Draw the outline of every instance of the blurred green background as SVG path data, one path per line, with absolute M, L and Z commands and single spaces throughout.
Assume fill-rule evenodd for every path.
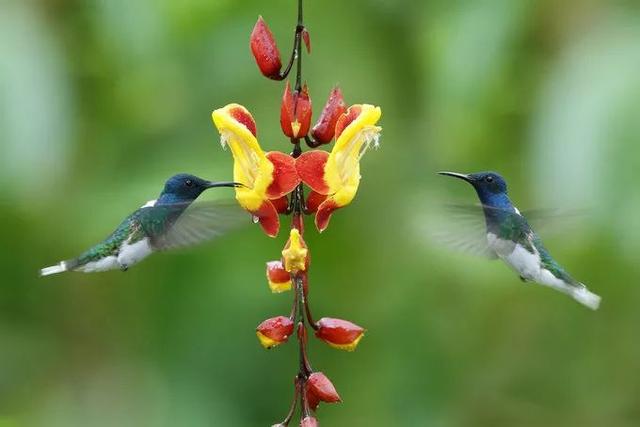
M 311 362 L 333 380 L 345 403 L 319 408 L 320 423 L 330 426 L 640 426 L 640 192 L 637 186 L 640 156 L 640 5 L 631 1 L 579 0 L 426 1 L 308 0 L 305 13 L 314 51 L 303 66 L 317 113 L 333 84 L 340 83 L 348 103 L 368 102 L 383 106 L 383 146 L 363 157 L 361 190 L 351 207 L 338 211 L 322 237 L 310 227 L 306 239 L 312 250 L 311 301 L 315 315 L 347 318 L 369 329 L 356 353 L 339 352 L 311 339 Z M 297 361 L 294 344 L 267 352 L 258 345 L 253 328 L 265 318 L 289 312 L 291 294 L 270 295 L 264 277 L 264 262 L 277 257 L 286 238 L 268 239 L 254 226 L 206 245 L 173 254 L 158 254 L 126 273 L 70 274 L 38 279 L 37 269 L 74 255 L 107 235 L 127 213 L 158 194 L 165 179 L 176 172 L 189 172 L 212 179 L 230 179 L 232 160 L 221 148 L 209 112 L 230 102 L 240 102 L 254 114 L 265 149 L 290 149 L 277 124 L 283 86 L 260 76 L 247 44 L 258 13 L 263 15 L 273 30 L 284 56 L 290 47 L 295 17 L 294 1 L 166 0 L 0 0 L 0 395 L 0 426 L 265 426 L 280 420 L 288 408 Z M 495 169 L 509 180 L 512 197 L 519 207 L 587 208 L 590 214 L 571 220 L 571 226 L 544 239 L 560 263 L 604 298 L 600 312 L 591 312 L 551 289 L 523 285 L 506 266 L 439 248 L 424 231 L 441 203 L 476 201 L 469 186 L 434 175 L 440 169 L 468 172 Z M 224 189 L 213 196 L 231 196 Z

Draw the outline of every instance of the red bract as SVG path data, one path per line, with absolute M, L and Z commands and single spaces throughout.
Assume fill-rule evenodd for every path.
M 251 51 L 262 74 L 267 77 L 274 79 L 278 79 L 281 67 L 282 66 L 279 51 L 272 33 L 268 26 L 260 15 L 251 33 L 250 42 Z
M 281 107 L 281 111 L 280 122 L 283 133 L 290 138 L 303 138 L 309 131 L 312 113 L 311 101 L 308 94 L 308 89 L 306 83 L 303 87 L 301 92 L 295 91 L 291 92 L 289 83 L 287 83 L 283 97 Z
M 264 321 L 256 328 L 256 334 L 262 346 L 268 349 L 286 342 L 293 332 L 294 330 L 294 324 L 292 320 L 287 317 L 281 316 L 276 316 L 278 317 L 271 318 Z
M 324 144 L 328 143 L 333 139 L 338 118 L 346 111 L 346 106 L 341 91 L 337 86 L 331 92 L 319 118 L 312 130 L 312 135 L 316 142 Z
M 305 44 L 307 51 L 307 53 L 311 54 L 311 45 L 310 36 L 308 31 L 305 27 L 302 31 L 302 38 Z
M 300 427 L 317 427 L 320 425 L 319 424 L 316 418 L 310 416 L 306 416 L 302 421 L 301 420 Z
M 351 322 L 345 320 L 332 318 L 322 318 L 316 324 L 318 328 L 315 334 L 316 336 L 331 346 L 342 350 L 353 351 L 356 347 L 361 339 L 364 335 L 365 330 L 361 327 Z

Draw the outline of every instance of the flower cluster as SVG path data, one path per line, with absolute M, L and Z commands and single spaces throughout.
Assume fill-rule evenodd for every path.
M 293 305 L 289 315 L 272 317 L 260 323 L 256 329 L 256 334 L 261 345 L 268 349 L 284 344 L 295 334 L 299 346 L 300 366 L 294 382 L 294 395 L 288 416 L 278 426 L 288 426 L 300 404 L 300 426 L 318 426 L 315 412 L 321 402 L 328 403 L 340 402 L 341 398 L 329 378 L 321 372 L 312 370 L 307 354 L 307 331 L 310 327 L 318 339 L 337 349 L 353 351 L 366 332 L 362 327 L 345 320 L 326 317 L 313 321 L 308 299 L 309 285 L 310 251 L 304 239 L 304 215 L 315 215 L 315 227 L 321 232 L 327 228 L 333 212 L 351 203 L 357 192 L 360 180 L 360 160 L 370 146 L 377 147 L 381 129 L 377 124 L 381 115 L 381 108 L 367 104 L 357 104 L 346 107 L 340 88 L 333 88 L 316 123 L 312 127 L 312 104 L 307 85 L 302 83 L 302 43 L 306 46 L 307 54 L 311 49 L 310 36 L 302 21 L 302 0 L 298 0 L 298 20 L 294 37 L 294 47 L 287 65 L 283 68 L 279 50 L 272 33 L 264 20 L 259 17 L 250 38 L 250 47 L 261 73 L 268 78 L 279 81 L 286 79 L 296 62 L 296 77 L 294 87 L 286 83 L 280 107 L 280 127 L 291 143 L 291 154 L 278 151 L 264 152 L 259 144 L 257 126 L 250 112 L 240 104 L 230 104 L 212 112 L 212 119 L 220 134 L 222 147 L 229 147 L 234 160 L 233 173 L 235 181 L 244 185 L 236 188 L 236 199 L 241 206 L 249 212 L 267 235 L 274 237 L 280 232 L 280 215 L 292 216 L 289 237 L 278 260 L 267 262 L 266 275 L 270 290 L 275 293 L 293 290 Z M 330 152 L 315 148 L 335 142 Z M 302 141 L 313 150 L 302 153 Z
M 278 234 L 280 226 L 279 214 L 289 214 L 292 210 L 289 196 L 302 182 L 311 189 L 303 209 L 306 214 L 315 213 L 315 224 L 320 232 L 325 230 L 334 211 L 349 204 L 357 194 L 360 178 L 359 164 L 362 156 L 372 144 L 377 147 L 381 127 L 375 126 L 381 115 L 380 108 L 366 104 L 356 104 L 343 111 L 342 95 L 337 87 L 332 93 L 322 115 L 314 127 L 324 140 L 328 135 L 335 136 L 335 144 L 331 152 L 315 149 L 296 156 L 277 151 L 264 152 L 258 142 L 256 124 L 250 112 L 240 104 L 230 104 L 213 112 L 212 118 L 221 135 L 221 144 L 231 150 L 234 160 L 233 179 L 245 186 L 236 188 L 236 199 L 242 207 L 251 213 L 267 235 L 274 237 Z M 291 95 L 287 87 L 282 105 L 281 124 L 285 135 L 291 134 L 291 140 L 296 141 L 307 136 L 311 115 L 300 112 L 308 107 L 310 112 L 310 102 L 299 100 L 308 99 L 308 95 L 302 96 Z M 327 130 L 331 122 L 335 122 L 334 131 Z M 308 137 L 311 144 L 316 141 Z

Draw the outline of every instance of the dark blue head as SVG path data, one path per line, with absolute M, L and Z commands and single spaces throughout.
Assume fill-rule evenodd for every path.
M 241 185 L 233 182 L 213 182 L 188 174 L 177 174 L 168 179 L 165 184 L 164 188 L 158 199 L 157 204 L 164 204 L 187 203 L 193 202 L 201 193 L 207 189 L 217 187 L 236 187 Z
M 450 172 L 439 172 L 439 174 L 458 178 L 469 182 L 475 189 L 482 204 L 491 207 L 503 209 L 511 209 L 512 205 L 507 195 L 507 185 L 503 177 L 499 174 L 495 172 L 482 172 L 470 174 L 465 174 Z

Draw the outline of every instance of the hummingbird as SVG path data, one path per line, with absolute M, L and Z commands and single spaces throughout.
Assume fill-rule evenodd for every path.
M 155 251 L 190 245 L 222 233 L 222 229 L 230 225 L 229 215 L 223 204 L 211 205 L 202 204 L 198 210 L 194 207 L 187 209 L 206 189 L 221 187 L 237 187 L 243 185 L 235 182 L 213 182 L 188 174 L 177 174 L 167 180 L 162 191 L 157 199 L 149 201 L 125 218 L 115 230 L 104 240 L 89 249 L 76 258 L 62 261 L 55 265 L 40 270 L 40 275 L 45 276 L 69 271 L 98 272 L 116 269 L 126 270 Z
M 524 282 L 533 282 L 550 287 L 570 296 L 578 302 L 593 310 L 598 308 L 601 298 L 588 290 L 586 286 L 573 278 L 550 254 L 543 244 L 541 239 L 532 229 L 527 220 L 512 203 L 508 196 L 506 183 L 503 177 L 495 172 L 483 172 L 468 174 L 449 172 L 439 172 L 439 174 L 462 179 L 473 186 L 479 198 L 484 216 L 486 231 L 486 239 L 484 253 L 491 258 L 500 258 L 516 272 Z

